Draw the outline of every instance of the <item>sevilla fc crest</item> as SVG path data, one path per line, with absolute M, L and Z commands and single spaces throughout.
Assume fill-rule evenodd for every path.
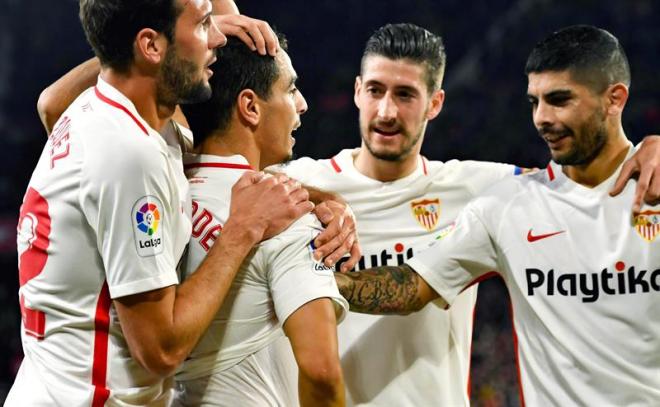
M 648 210 L 640 213 L 634 220 L 635 229 L 642 238 L 651 243 L 658 235 L 660 231 L 660 211 L 652 211 Z
M 414 216 L 418 223 L 427 230 L 431 231 L 436 227 L 440 213 L 440 200 L 436 198 L 437 199 L 427 199 L 411 202 L 411 208 Z

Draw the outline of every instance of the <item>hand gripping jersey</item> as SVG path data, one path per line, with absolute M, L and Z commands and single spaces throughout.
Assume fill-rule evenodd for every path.
M 47 405 L 81 406 L 122 405 L 165 405 L 171 396 L 172 380 L 163 380 L 140 367 L 131 357 L 112 303 L 112 299 L 177 284 L 176 266 L 190 235 L 191 220 L 184 214 L 187 205 L 187 184 L 183 171 L 179 145 L 170 145 L 140 117 L 132 103 L 116 89 L 99 79 L 97 86 L 87 90 L 66 110 L 50 135 L 29 183 L 21 208 L 18 226 L 18 244 L 23 346 L 25 357 L 7 400 L 8 406 Z
M 633 221 L 631 211 L 635 185 L 630 182 L 621 195 L 613 198 L 608 195 L 618 172 L 592 190 L 577 184 L 563 174 L 561 167 L 551 162 L 546 171 L 501 182 L 471 203 L 459 217 L 454 231 L 408 262 L 441 296 L 451 304 L 462 289 L 493 270 L 498 270 L 507 285 L 512 300 L 521 386 L 521 404 L 531 406 L 658 406 L 660 398 L 660 206 L 643 208 L 642 214 Z
M 467 395 L 473 310 L 476 299 L 476 286 L 465 291 L 457 300 L 457 304 L 448 311 L 432 306 L 409 316 L 375 316 L 350 312 L 338 330 L 340 351 L 347 390 L 348 405 L 399 406 L 456 406 L 470 404 Z M 478 192 L 494 182 L 514 173 L 514 167 L 502 164 L 453 160 L 445 163 L 427 160 L 420 156 L 416 170 L 404 178 L 391 182 L 381 182 L 362 175 L 352 164 L 358 149 L 342 151 L 330 160 L 299 159 L 280 169 L 305 184 L 341 194 L 350 205 L 358 221 L 357 228 L 363 255 L 356 269 L 402 264 L 439 235 L 453 222 L 458 213 Z
M 230 406 L 297 405 L 297 368 L 290 345 L 284 336 L 281 326 L 291 314 L 309 301 L 324 297 L 331 298 L 340 312 L 340 320 L 348 307 L 345 299 L 339 294 L 333 275 L 333 270 L 314 260 L 312 241 L 321 230 L 321 225 L 313 215 L 305 215 L 282 233 L 257 245 L 238 272 L 222 307 L 176 377 L 179 384 L 178 402 L 184 405 L 197 405 L 207 403 Z M 232 186 L 250 166 L 242 156 L 221 157 L 212 155 L 186 155 L 185 169 L 189 179 L 193 204 L 193 220 L 192 237 L 183 269 L 184 275 L 190 275 L 203 260 L 228 218 Z

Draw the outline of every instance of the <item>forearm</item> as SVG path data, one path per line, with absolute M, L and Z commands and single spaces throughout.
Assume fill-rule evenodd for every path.
M 414 270 L 404 263 L 400 266 L 385 266 L 369 269 L 365 271 L 344 273 L 334 273 L 341 294 L 349 301 L 351 311 L 373 314 L 407 314 L 420 310 L 430 301 L 439 297 Z
M 100 70 L 100 63 L 98 58 L 92 58 L 75 67 L 55 82 L 42 91 L 37 102 L 37 108 L 40 119 L 47 132 L 50 133 L 53 127 L 61 115 L 68 107 L 82 92 L 96 83 Z
M 178 351 L 184 357 L 189 353 L 210 324 L 212 320 L 222 305 L 236 274 L 244 260 L 258 241 L 241 231 L 234 232 L 237 228 L 232 230 L 230 224 L 225 227 L 196 271 L 178 287 L 173 308 L 172 330 Z

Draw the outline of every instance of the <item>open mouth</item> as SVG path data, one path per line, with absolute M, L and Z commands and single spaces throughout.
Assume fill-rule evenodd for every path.
M 400 129 L 396 128 L 397 129 L 388 130 L 375 127 L 371 129 L 376 133 L 381 135 L 390 137 L 395 135 L 400 134 Z

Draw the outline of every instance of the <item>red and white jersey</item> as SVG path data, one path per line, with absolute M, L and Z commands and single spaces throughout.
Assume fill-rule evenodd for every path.
M 278 235 L 257 245 L 238 271 L 222 307 L 176 376 L 185 404 L 198 404 L 227 397 L 234 399 L 242 394 L 245 398 L 244 406 L 253 405 L 248 402 L 257 394 L 269 394 L 275 397 L 269 405 L 291 405 L 290 400 L 297 400 L 296 364 L 291 351 L 283 352 L 259 351 L 272 345 L 283 336 L 282 325 L 291 314 L 310 300 L 327 297 L 334 301 L 340 320 L 349 307 L 338 291 L 332 269 L 313 259 L 311 241 L 323 230 L 315 216 L 307 214 Z M 195 271 L 220 233 L 229 215 L 231 187 L 250 166 L 243 156 L 194 155 L 185 155 L 185 166 L 190 185 L 193 210 L 192 217 L 192 237 L 182 269 L 185 277 Z M 261 360 L 272 358 L 274 353 L 285 359 L 294 367 L 294 376 L 278 375 L 271 371 L 272 361 Z M 251 375 L 240 370 L 256 372 L 247 383 L 239 378 Z M 223 383 L 217 387 L 206 385 L 200 386 L 194 383 Z M 229 377 L 236 377 L 236 382 L 227 387 Z
M 468 205 L 458 218 L 454 230 L 408 263 L 451 305 L 461 290 L 497 269 L 507 285 L 512 301 L 521 387 L 522 404 L 530 406 L 658 406 L 660 398 L 660 206 L 643 208 L 642 214 L 633 221 L 630 214 L 636 184 L 629 183 L 621 195 L 613 198 L 608 194 L 619 172 L 591 190 L 564 176 L 561 166 L 551 163 L 546 170 L 532 175 L 512 178 L 499 183 Z
M 406 406 L 421 406 L 440 405 L 453 406 L 469 404 L 467 393 L 473 310 L 476 299 L 476 287 L 468 290 L 457 299 L 457 304 L 448 311 L 432 306 L 410 316 L 377 316 L 350 312 L 338 330 L 340 349 L 349 405 Z M 339 193 L 350 205 L 358 221 L 357 228 L 363 255 L 357 270 L 378 266 L 402 264 L 439 235 L 443 229 L 450 225 L 463 207 L 483 189 L 515 171 L 515 166 L 492 163 L 454 160 L 447 162 L 429 161 L 420 156 L 416 170 L 412 174 L 392 182 L 381 182 L 363 175 L 354 167 L 353 160 L 359 149 L 344 150 L 330 160 L 298 159 L 278 169 L 308 185 Z
M 165 405 L 171 396 L 172 379 L 163 380 L 142 368 L 131 358 L 111 299 L 178 284 L 176 266 L 190 236 L 191 222 L 184 212 L 188 205 L 187 184 L 183 171 L 181 151 L 178 145 L 170 145 L 142 119 L 129 99 L 99 78 L 97 85 L 80 95 L 63 114 L 50 135 L 30 181 L 21 209 L 18 227 L 18 244 L 23 347 L 25 359 L 5 405 L 38 405 L 101 406 L 106 402 L 113 405 Z

